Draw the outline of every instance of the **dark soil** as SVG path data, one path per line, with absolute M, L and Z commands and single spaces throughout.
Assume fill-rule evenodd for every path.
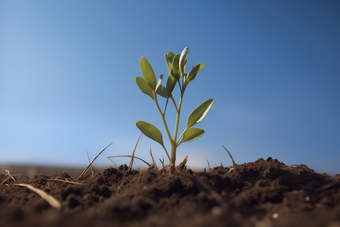
M 252 163 L 248 163 L 231 167 L 216 167 L 205 172 L 194 173 L 183 164 L 178 167 L 175 174 L 171 175 L 166 171 L 152 167 L 139 173 L 135 170 L 129 172 L 126 165 L 115 168 L 109 168 L 88 178 L 76 181 L 81 184 L 69 183 L 74 181 L 65 171 L 57 176 L 37 175 L 32 179 L 14 181 L 10 179 L 0 186 L 0 226 L 47 226 L 51 227 L 60 226 L 72 227 L 79 226 L 83 227 L 92 226 L 160 226 L 164 227 L 195 226 L 251 226 L 260 227 L 283 226 L 317 226 L 340 227 L 340 175 L 330 176 L 326 174 L 318 174 L 304 165 L 292 166 L 287 166 L 275 159 L 268 158 L 267 160 L 259 159 Z M 25 183 L 41 189 L 58 200 L 62 206 L 59 210 L 52 207 L 36 193 L 25 187 L 15 185 L 19 183 Z M 0 183 L 9 175 L 1 174 Z M 70 182 L 63 182 L 57 180 L 66 180 Z

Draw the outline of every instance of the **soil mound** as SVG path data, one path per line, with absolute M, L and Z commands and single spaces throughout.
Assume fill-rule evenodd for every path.
M 168 172 L 152 166 L 146 170 L 140 172 L 133 170 L 129 172 L 127 166 L 123 165 L 118 168 L 109 168 L 97 174 L 76 181 L 69 176 L 67 172 L 62 172 L 58 176 L 36 175 L 31 179 L 14 181 L 8 174 L 0 174 L 0 226 L 47 226 L 51 227 L 62 226 L 128 226 L 230 226 L 254 226 L 258 227 L 293 226 L 319 226 L 340 227 L 340 175 L 330 176 L 326 174 L 318 174 L 304 165 L 288 166 L 276 159 L 268 158 L 267 160 L 259 159 L 255 162 L 229 167 L 216 167 L 205 172 L 194 172 L 186 167 L 184 162 L 178 167 L 176 173 L 172 175 Z M 54 208 L 35 192 L 17 184 L 28 184 L 45 192 L 61 203 L 61 209 Z

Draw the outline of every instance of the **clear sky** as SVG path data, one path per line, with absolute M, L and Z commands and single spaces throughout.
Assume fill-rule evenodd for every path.
M 229 166 L 233 164 L 222 145 L 228 148 L 237 163 L 251 162 L 261 158 L 273 157 L 288 165 L 305 164 L 317 172 L 340 173 L 340 5 L 339 1 L 180 1 L 67 1 L 18 1 L 2 0 L 0 4 L 0 163 L 75 166 L 85 167 L 88 163 L 86 150 L 93 159 L 108 143 L 113 143 L 96 161 L 97 165 L 112 165 L 106 156 L 131 154 L 140 133 L 134 122 L 141 120 L 154 124 L 165 134 L 161 118 L 153 101 L 139 90 L 135 82 L 135 76 L 142 76 L 139 66 L 139 59 L 143 56 L 149 60 L 157 76 L 168 73 L 164 57 L 168 50 L 179 54 L 185 47 L 189 46 L 188 69 L 202 61 L 206 65 L 186 90 L 181 117 L 180 132 L 184 129 L 188 115 L 197 105 L 210 98 L 214 98 L 215 102 L 206 117 L 197 127 L 204 129 L 206 133 L 196 141 L 182 144 L 178 149 L 178 162 L 188 155 L 190 167 L 207 168 L 206 158 L 212 167 L 220 165 Z M 151 145 L 156 160 L 166 156 L 159 144 L 143 136 L 136 150 L 136 155 L 151 163 L 148 151 Z M 174 111 L 170 104 L 167 117 L 172 132 L 174 129 Z M 129 163 L 129 158 L 115 158 L 116 164 Z M 136 161 L 137 166 L 144 164 Z

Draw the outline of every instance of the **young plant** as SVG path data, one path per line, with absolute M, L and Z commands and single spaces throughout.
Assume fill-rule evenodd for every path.
M 193 67 L 189 73 L 185 73 L 189 49 L 186 47 L 181 54 L 176 55 L 170 51 L 165 57 L 169 75 L 165 86 L 161 85 L 163 77 L 161 74 L 157 82 L 154 71 L 147 59 L 142 56 L 140 60 L 140 66 L 142 74 L 144 78 L 138 77 L 135 78 L 137 84 L 141 91 L 152 99 L 155 103 L 161 115 L 164 125 L 167 134 L 171 145 L 171 157 L 169 154 L 163 143 L 163 138 L 162 134 L 158 128 L 151 124 L 143 121 L 136 122 L 136 125 L 144 135 L 159 143 L 163 147 L 170 162 L 170 172 L 174 174 L 177 147 L 182 143 L 196 140 L 204 134 L 204 130 L 193 127 L 203 120 L 210 109 L 215 99 L 208 99 L 191 112 L 188 118 L 186 127 L 180 136 L 178 138 L 178 128 L 184 93 L 189 83 L 193 81 L 198 73 L 203 69 L 204 65 L 202 62 Z M 174 135 L 171 136 L 165 117 L 166 112 L 169 99 L 173 102 L 177 114 Z M 180 96 L 178 106 L 173 97 L 172 93 L 177 83 L 180 91 Z M 162 112 L 157 100 L 158 96 L 166 99 L 165 105 Z

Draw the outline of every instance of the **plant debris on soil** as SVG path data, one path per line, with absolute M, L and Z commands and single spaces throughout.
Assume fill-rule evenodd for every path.
M 0 226 L 22 227 L 39 226 L 71 226 L 160 226 L 164 227 L 171 226 L 241 226 L 272 227 L 279 226 L 340 227 L 340 175 L 330 176 L 326 174 L 319 174 L 305 165 L 288 166 L 276 159 L 269 158 L 265 160 L 261 158 L 254 162 L 228 167 L 219 166 L 202 172 L 194 172 L 186 167 L 185 161 L 177 167 L 175 174 L 170 174 L 166 169 L 159 169 L 153 165 L 145 170 L 139 171 L 133 170 L 129 171 L 127 166 L 123 165 L 118 168 L 107 168 L 103 172 L 88 176 L 75 181 L 65 171 L 56 176 L 48 176 L 43 174 L 35 175 L 32 179 L 20 180 L 16 177 L 19 173 L 5 173 L 0 175 Z M 58 201 L 61 208 L 52 207 L 49 202 L 27 187 L 18 184 L 26 184 L 41 190 Z

